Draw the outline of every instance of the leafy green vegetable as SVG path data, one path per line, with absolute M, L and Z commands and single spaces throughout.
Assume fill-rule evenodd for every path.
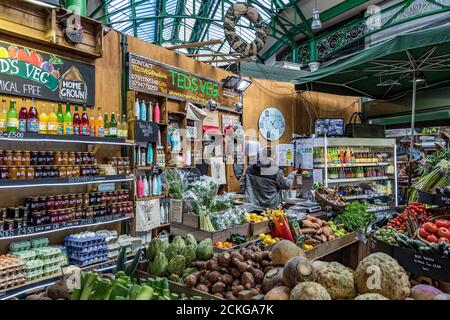
M 338 222 L 344 224 L 347 229 L 353 231 L 358 229 L 362 229 L 366 230 L 370 225 L 376 221 L 375 215 L 367 211 L 367 206 L 357 202 L 352 202 L 345 208 L 343 213 L 339 214 L 337 218 Z
M 186 266 L 186 260 L 184 256 L 180 255 L 176 255 L 170 260 L 168 264 L 167 271 L 170 274 L 175 274 L 179 276 L 182 274 Z
M 196 255 L 198 260 L 207 260 L 212 257 L 214 250 L 212 244 L 212 240 L 209 238 L 202 240 L 199 244 L 197 248 Z

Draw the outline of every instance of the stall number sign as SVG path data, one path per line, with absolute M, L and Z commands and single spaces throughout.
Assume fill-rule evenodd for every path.
M 8 95 L 15 95 L 39 99 L 55 101 L 66 101 L 72 103 L 85 103 L 89 106 L 94 106 L 95 102 L 95 69 L 93 65 L 86 64 L 63 58 L 55 55 L 9 43 L 0 41 L 0 93 Z
M 129 89 L 152 94 L 159 94 L 179 100 L 206 103 L 209 99 L 214 99 L 220 104 L 225 105 L 225 99 L 222 92 L 222 86 L 220 82 L 197 75 L 189 73 L 181 69 L 129 53 L 128 61 L 129 71 Z

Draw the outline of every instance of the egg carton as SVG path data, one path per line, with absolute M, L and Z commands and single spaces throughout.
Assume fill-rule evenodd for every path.
M 20 279 L 26 276 L 26 272 L 23 272 L 19 273 L 12 275 L 0 277 L 0 283 L 5 283 L 3 282 L 11 281 L 15 280 Z
M 117 238 L 118 236 L 118 234 L 116 230 L 100 230 L 96 232 L 96 235 L 103 236 L 106 238 Z
M 28 281 L 36 279 L 42 277 L 44 273 L 43 268 L 39 268 L 41 269 L 37 269 L 32 272 L 28 272 L 26 276 L 26 277 Z
M 131 238 L 131 248 L 132 252 L 136 252 L 141 246 L 142 248 L 142 239 L 136 237 L 132 237 L 134 238 Z
M 9 248 L 11 252 L 15 253 L 23 251 L 27 251 L 30 249 L 32 245 L 30 241 L 18 241 L 10 243 Z
M 74 260 L 72 259 L 80 260 L 84 260 L 91 259 L 97 256 L 100 256 L 107 255 L 107 251 L 105 250 L 101 250 L 99 251 L 95 251 L 87 253 L 73 252 L 69 253 L 69 260 Z
M 6 268 L 2 270 L 0 270 L 0 276 L 4 276 L 19 273 L 24 272 L 26 269 L 25 264 L 19 266 L 8 268 Z
M 83 239 L 74 239 L 69 237 L 69 238 L 66 237 L 64 243 L 66 247 L 78 247 L 91 246 L 96 245 L 100 243 L 105 243 L 105 238 L 102 236 L 94 236 L 96 237 L 91 237 Z
M 49 239 L 45 237 L 40 237 L 42 238 L 35 238 L 30 240 L 32 249 L 33 248 L 39 248 L 48 246 L 49 242 Z
M 26 263 L 26 267 L 27 273 L 33 272 L 34 271 L 38 269 L 42 269 L 44 265 L 44 263 L 42 260 L 38 259 L 37 260 L 33 260 L 29 261 Z
M 26 262 L 26 261 L 35 260 L 36 258 L 36 251 L 34 250 L 24 250 L 22 251 L 14 252 L 14 256 Z
M 35 249 L 36 253 L 36 257 L 39 259 L 43 259 L 44 260 L 49 259 L 53 259 L 59 255 L 61 254 L 61 252 L 59 248 L 53 247 L 45 247 L 41 248 Z
M 55 273 L 59 271 L 60 271 L 61 267 L 59 265 L 55 265 L 53 266 L 48 266 L 44 267 L 43 272 L 44 275 L 47 276 Z
M 18 278 L 16 279 L 3 282 L 0 282 L 0 290 L 4 290 L 10 288 L 20 285 L 24 284 L 27 280 L 26 276 L 21 278 Z
M 112 259 L 118 257 L 118 256 L 120 252 L 119 250 L 113 250 L 109 251 L 108 249 L 108 259 Z
M 102 262 L 108 260 L 107 254 L 101 254 L 103 255 L 94 256 L 88 259 L 70 259 L 71 264 L 72 264 L 76 265 L 80 267 L 84 267 L 90 265 Z
M 131 246 L 132 242 L 132 238 L 126 235 L 125 236 L 121 235 L 118 239 L 118 243 L 119 243 L 121 247 L 126 246 Z
M 67 246 L 67 247 L 69 254 L 73 252 L 86 253 L 93 252 L 101 250 L 107 250 L 107 246 L 106 243 L 100 243 L 93 245 L 89 245 L 80 247 L 76 246 Z
M 107 246 L 107 250 L 110 251 L 117 250 L 117 252 L 120 248 L 120 247 L 119 243 L 115 242 L 113 243 L 108 243 Z

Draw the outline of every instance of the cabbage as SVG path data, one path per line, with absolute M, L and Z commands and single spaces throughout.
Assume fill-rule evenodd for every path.
M 196 251 L 198 244 L 196 238 L 191 234 L 190 233 L 186 235 L 185 240 L 186 245 L 193 245 Z
M 167 270 L 169 274 L 174 274 L 180 276 L 183 272 L 185 268 L 186 264 L 186 259 L 181 255 L 176 255 L 169 261 L 168 265 Z
M 198 245 L 196 252 L 197 259 L 200 260 L 207 260 L 212 257 L 213 253 L 213 251 L 212 240 L 209 238 L 202 240 Z
M 159 252 L 153 262 L 151 263 L 150 268 L 150 272 L 152 275 L 159 276 L 164 276 L 166 272 L 166 270 L 168 266 L 168 260 L 164 254 L 165 253 Z
M 185 246 L 181 252 L 181 255 L 185 257 L 186 261 L 186 266 L 190 266 L 192 262 L 196 260 L 196 248 L 192 245 L 187 245 L 186 248 Z

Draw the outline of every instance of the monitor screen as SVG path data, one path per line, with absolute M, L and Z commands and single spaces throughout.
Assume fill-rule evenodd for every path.
M 332 119 L 317 119 L 315 122 L 315 134 L 318 136 L 324 136 L 325 134 L 328 136 L 343 136 L 344 134 L 344 120 L 341 118 L 336 118 Z

